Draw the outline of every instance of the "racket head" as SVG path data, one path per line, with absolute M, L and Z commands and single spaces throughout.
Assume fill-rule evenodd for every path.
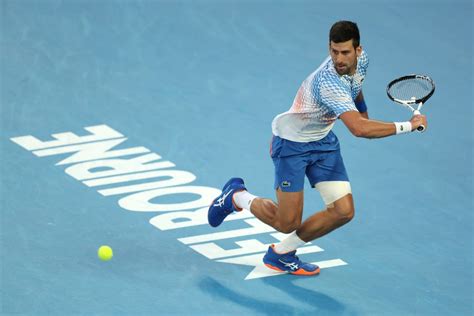
M 387 94 L 390 99 L 395 102 L 405 104 L 412 104 L 425 103 L 433 94 L 435 90 L 435 85 L 433 80 L 429 76 L 416 74 L 409 75 L 403 76 L 393 80 L 388 84 L 387 89 Z

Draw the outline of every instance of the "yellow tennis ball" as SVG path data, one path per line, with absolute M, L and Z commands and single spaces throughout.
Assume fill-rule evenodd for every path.
M 98 256 L 100 260 L 105 261 L 111 260 L 113 256 L 113 252 L 112 248 L 106 245 L 102 245 L 104 246 L 99 247 L 98 252 Z

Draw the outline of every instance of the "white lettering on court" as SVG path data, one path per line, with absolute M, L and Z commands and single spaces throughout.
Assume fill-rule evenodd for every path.
M 212 187 L 192 185 L 197 177 L 189 171 L 170 169 L 177 166 L 170 161 L 162 160 L 161 156 L 144 147 L 136 147 L 113 149 L 128 140 L 123 135 L 106 125 L 84 127 L 89 134 L 83 136 L 79 136 L 71 132 L 52 134 L 52 140 L 44 141 L 30 135 L 10 138 L 13 142 L 39 157 L 43 157 L 71 153 L 70 156 L 57 162 L 58 166 L 66 166 L 65 173 L 91 188 L 97 188 L 97 192 L 103 196 L 119 196 L 117 204 L 127 211 L 159 213 L 149 220 L 150 224 L 162 231 L 181 229 L 207 224 L 207 211 L 209 206 L 222 191 Z M 244 280 L 275 276 L 283 274 L 265 267 L 261 259 L 270 244 L 260 241 L 269 237 L 279 242 L 287 236 L 258 220 L 247 209 L 227 217 L 224 221 L 240 221 L 242 228 L 216 231 L 210 228 L 210 232 L 199 235 L 187 234 L 177 240 L 207 258 L 218 262 L 254 267 Z M 316 262 L 322 268 L 329 268 L 348 264 L 341 258 Z M 304 247 L 298 248 L 298 254 L 318 253 L 325 250 L 308 242 Z M 184 194 L 193 198 L 178 202 L 160 202 L 160 197 Z M 231 240 L 237 247 L 230 249 L 224 248 L 218 243 L 223 240 Z M 129 182 L 149 179 L 146 183 L 134 184 Z

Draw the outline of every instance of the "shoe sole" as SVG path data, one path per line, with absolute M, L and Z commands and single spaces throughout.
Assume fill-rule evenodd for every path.
M 265 263 L 265 267 L 266 266 L 271 269 L 280 272 L 286 272 L 295 275 L 300 275 L 309 276 L 316 275 L 320 273 L 320 268 L 318 268 L 314 271 L 307 271 L 301 268 L 296 271 L 292 272 L 285 271 L 280 269 L 280 268 L 273 266 L 269 264 Z

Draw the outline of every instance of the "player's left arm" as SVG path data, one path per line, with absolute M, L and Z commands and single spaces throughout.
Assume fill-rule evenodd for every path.
M 339 117 L 341 119 L 353 135 L 357 137 L 370 138 L 380 138 L 389 136 L 399 134 L 401 130 L 397 130 L 397 124 L 394 122 L 384 122 L 371 119 L 367 119 L 362 116 L 362 114 L 354 110 L 341 113 Z M 426 116 L 422 115 L 414 115 L 409 122 L 411 128 L 403 132 L 416 130 L 420 125 L 427 126 Z
M 361 90 L 354 101 L 356 107 L 361 114 L 365 119 L 369 119 L 367 107 L 365 102 L 363 94 Z

